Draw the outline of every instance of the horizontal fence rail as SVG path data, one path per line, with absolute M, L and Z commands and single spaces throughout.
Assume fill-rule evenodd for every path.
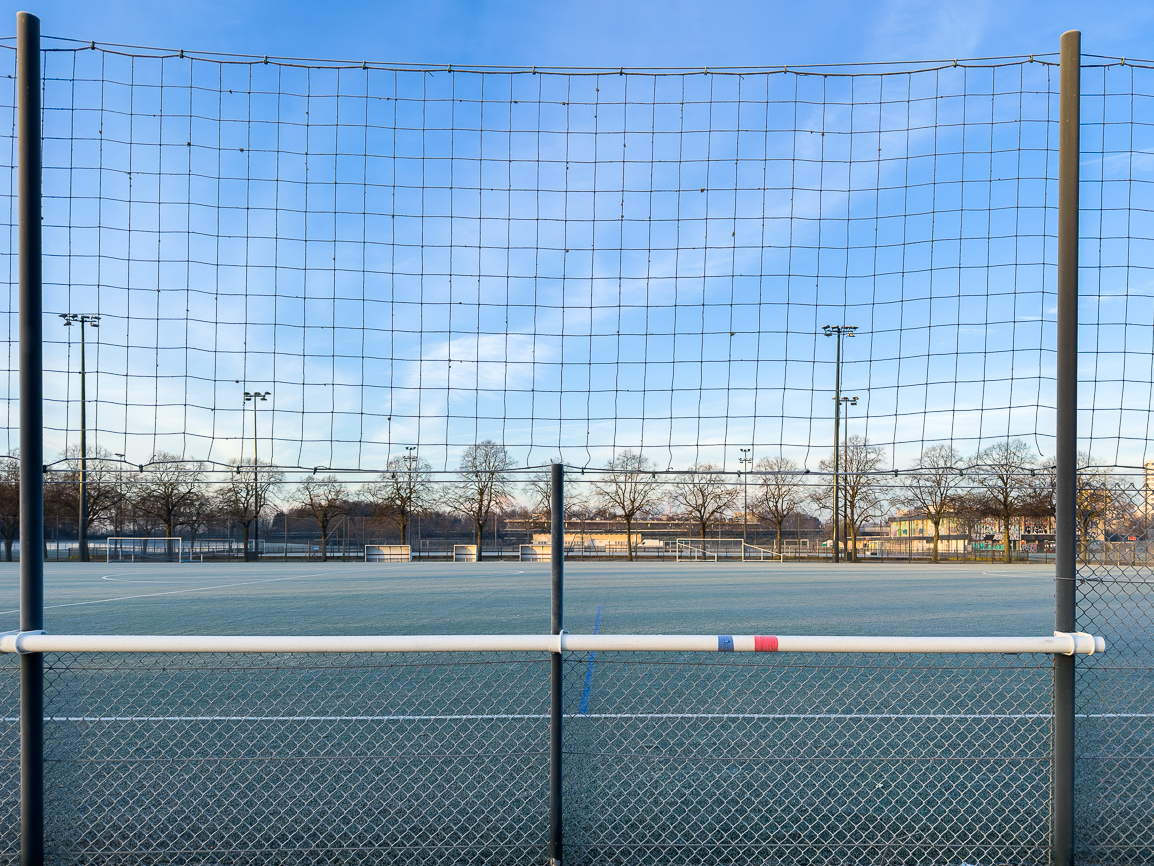
M 46 862 L 73 864 L 174 863 L 541 864 L 549 861 L 550 656 L 546 653 L 209 653 L 45 652 Z M 734 864 L 835 863 L 1048 863 L 1051 718 L 1051 656 L 1035 653 L 833 653 L 623 652 L 602 650 L 563 653 L 563 860 L 564 864 L 728 862 Z M 15 654 L 0 657 L 9 687 L 0 691 L 0 726 L 13 727 Z M 12 824 L 0 819 L 0 863 L 15 850 Z M 0 762 L 1 783 L 14 790 L 14 763 Z
M 50 635 L 39 632 L 10 632 L 0 635 L 0 653 L 78 652 L 87 653 L 300 653 L 523 652 L 733 652 L 952 654 L 1034 654 L 1089 655 L 1106 650 L 1104 638 L 1083 633 L 1055 632 L 1053 636 L 1031 637 L 779 636 L 765 635 L 614 635 L 608 634 L 510 635 L 333 636 L 189 636 L 167 635 Z

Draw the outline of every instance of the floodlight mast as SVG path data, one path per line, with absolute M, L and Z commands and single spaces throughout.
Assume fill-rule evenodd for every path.
M 251 392 L 243 391 L 243 399 L 245 403 L 252 402 L 254 417 L 253 435 L 254 443 L 254 475 L 253 502 L 256 512 L 253 522 L 253 561 L 259 561 L 259 514 L 261 509 L 258 505 L 259 501 L 259 472 L 258 449 L 257 420 L 257 401 L 265 401 L 273 393 L 269 391 L 262 392 L 258 391 Z
M 843 336 L 853 337 L 858 326 L 836 325 L 827 325 L 822 328 L 825 337 L 836 336 L 835 389 L 835 410 L 833 443 L 834 459 L 833 502 L 833 563 L 840 563 L 839 540 L 839 483 L 840 463 L 839 456 L 841 388 L 841 370 L 843 355 Z
M 78 517 L 78 540 L 79 558 L 81 562 L 89 562 L 89 553 L 87 539 L 88 510 L 87 495 L 86 393 L 86 369 L 85 356 L 86 352 L 85 325 L 98 329 L 100 315 L 67 313 L 59 315 L 65 327 L 70 327 L 74 324 L 79 325 L 81 346 L 80 361 L 80 471 Z
M 848 546 L 852 535 L 849 522 L 849 493 L 847 485 L 842 485 L 842 491 L 843 501 L 842 505 L 843 525 L 843 536 L 847 546 L 846 561 L 856 561 L 856 549 L 851 553 Z M 848 429 L 849 407 L 857 405 L 859 398 L 855 396 L 851 397 L 841 396 L 839 402 L 845 405 L 846 419 L 844 435 L 844 446 L 843 450 L 845 465 L 849 466 L 848 437 Z
M 753 460 L 751 456 L 752 447 L 748 448 L 740 448 L 742 455 L 738 461 L 743 467 L 744 508 L 743 509 L 743 544 L 747 543 L 748 501 L 748 473 L 752 466 Z

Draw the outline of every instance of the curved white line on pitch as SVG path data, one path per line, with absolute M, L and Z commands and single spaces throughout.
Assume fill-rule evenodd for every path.
M 115 601 L 128 600 L 185 593 L 200 592 L 216 589 L 237 587 L 292 580 L 308 577 L 322 576 L 324 572 L 307 574 L 295 575 L 288 577 L 221 585 L 207 586 L 153 593 L 101 599 L 80 602 L 45 605 L 44 609 L 91 605 Z M 0 611 L 0 615 L 20 612 L 19 608 L 12 610 Z

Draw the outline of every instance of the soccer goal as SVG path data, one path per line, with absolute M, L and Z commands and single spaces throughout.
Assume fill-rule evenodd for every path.
M 545 544 L 522 544 L 520 547 L 520 553 L 519 560 L 522 562 L 531 562 L 546 561 L 551 559 L 551 545 Z
M 191 561 L 191 557 L 185 557 L 181 537 L 111 537 L 106 540 L 106 562 L 174 562 Z
M 677 562 L 688 561 L 717 561 L 718 557 L 716 548 L 710 549 L 702 539 L 676 539 L 675 558 Z
M 742 561 L 780 561 L 784 562 L 784 555 L 782 551 L 778 551 L 771 548 L 763 547 L 742 543 Z
M 477 545 L 453 545 L 453 562 L 477 562 Z
M 384 545 L 366 544 L 365 549 L 365 562 L 411 562 L 411 545 Z
M 715 562 L 723 560 L 745 561 L 747 549 L 755 553 L 762 549 L 748 545 L 740 538 L 684 538 L 676 540 L 676 561 L 703 562 L 708 561 Z M 765 549 L 769 553 L 773 553 Z

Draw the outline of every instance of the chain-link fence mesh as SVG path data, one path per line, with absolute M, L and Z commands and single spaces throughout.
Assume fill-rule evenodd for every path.
M 1076 730 L 1076 829 L 1080 862 L 1111 864 L 1149 863 L 1154 857 L 1154 696 L 1154 561 L 1150 541 L 1152 493 L 1148 478 L 1121 476 L 1101 471 L 1083 473 L 1079 486 L 1079 563 L 1077 628 L 1105 636 L 1108 653 L 1077 657 Z
M 548 658 L 539 655 L 462 653 L 395 655 L 46 655 L 47 849 L 56 864 L 212 863 L 545 863 L 548 837 Z M 566 655 L 564 766 L 565 862 L 588 863 L 1047 862 L 1050 786 L 1050 661 L 1048 656 L 918 656 L 577 653 Z M 3 756 L 15 792 L 15 731 Z M 3 838 L 7 858 L 14 858 L 18 841 L 12 828 Z M 9 688 L 4 718 L 14 718 L 15 700 Z
M 1051 666 L 1048 657 L 876 656 L 711 656 L 605 653 L 571 663 L 566 684 L 570 716 L 566 736 L 566 863 L 1046 863 L 1049 857 L 1050 715 Z
M 46 850 L 61 863 L 279 863 L 534 863 L 543 860 L 547 835 L 549 667 L 541 655 L 408 655 L 174 656 L 48 655 L 46 679 Z
M 3 654 L 0 660 L 0 864 L 17 864 L 19 860 L 19 750 L 20 746 L 19 727 L 19 658 L 13 655 Z

